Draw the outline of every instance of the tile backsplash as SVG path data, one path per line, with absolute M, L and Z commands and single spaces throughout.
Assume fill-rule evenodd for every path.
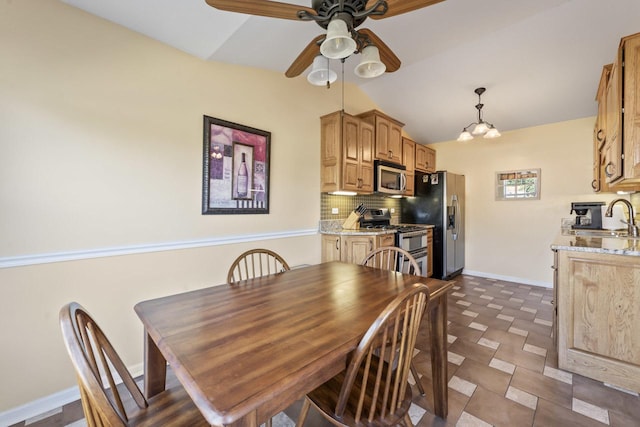
M 391 214 L 393 223 L 397 223 L 400 215 L 401 199 L 387 197 L 375 195 L 340 196 L 321 193 L 321 220 L 345 220 L 349 215 L 359 204 L 363 204 L 366 208 L 384 208 L 393 209 L 396 211 Z M 332 208 L 338 208 L 338 214 L 332 214 Z

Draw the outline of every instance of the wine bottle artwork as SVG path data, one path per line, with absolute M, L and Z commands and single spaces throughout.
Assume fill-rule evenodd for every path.
M 245 153 L 241 153 L 242 159 L 238 170 L 237 177 L 237 198 L 246 198 L 248 191 L 248 175 L 246 163 Z
M 204 115 L 203 153 L 202 214 L 230 215 L 237 214 L 269 214 L 269 160 L 271 133 L 266 131 L 211 117 Z

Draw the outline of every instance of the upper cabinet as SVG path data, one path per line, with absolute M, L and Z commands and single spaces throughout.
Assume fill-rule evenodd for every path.
M 434 173 L 436 170 L 436 154 L 435 150 L 421 144 L 416 144 L 415 151 L 415 169 L 423 172 L 430 173 Z
M 594 176 L 593 187 L 595 191 L 640 190 L 640 33 L 622 38 L 613 64 L 604 67 L 597 95 L 598 113 L 594 130 Z
M 374 126 L 375 132 L 375 158 L 392 162 L 399 164 L 402 163 L 402 128 L 404 124 L 392 118 L 377 110 L 372 110 L 358 115 L 362 120 Z
M 371 194 L 373 190 L 373 147 L 374 131 L 373 126 L 351 115 L 340 111 L 321 117 L 321 192 L 351 191 L 363 194 Z
M 403 137 L 402 142 L 403 140 L 403 158 L 402 163 L 405 167 L 406 177 L 406 189 L 405 196 L 413 196 L 415 192 L 414 190 L 415 164 L 415 151 L 416 143 L 409 139 Z

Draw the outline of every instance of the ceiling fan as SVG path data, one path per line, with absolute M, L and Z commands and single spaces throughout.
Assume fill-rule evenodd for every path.
M 381 67 L 371 71 L 355 72 L 362 77 L 374 77 L 385 72 L 393 72 L 400 68 L 401 61 L 385 43 L 372 31 L 366 28 L 356 29 L 368 18 L 381 19 L 405 13 L 438 3 L 445 0 L 311 0 L 311 7 L 268 0 L 206 0 L 207 4 L 217 9 L 247 14 L 293 20 L 314 21 L 322 28 L 327 29 L 327 33 L 315 37 L 303 50 L 293 62 L 284 74 L 288 77 L 296 77 L 311 65 L 316 57 L 320 55 L 332 59 L 343 59 L 353 54 L 363 53 L 363 58 L 373 56 Z

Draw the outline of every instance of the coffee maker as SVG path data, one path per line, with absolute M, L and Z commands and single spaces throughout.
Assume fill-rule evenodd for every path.
M 575 224 L 571 225 L 573 229 L 602 229 L 602 211 L 601 207 L 605 205 L 605 202 L 572 202 L 570 214 L 575 213 L 576 215 Z

